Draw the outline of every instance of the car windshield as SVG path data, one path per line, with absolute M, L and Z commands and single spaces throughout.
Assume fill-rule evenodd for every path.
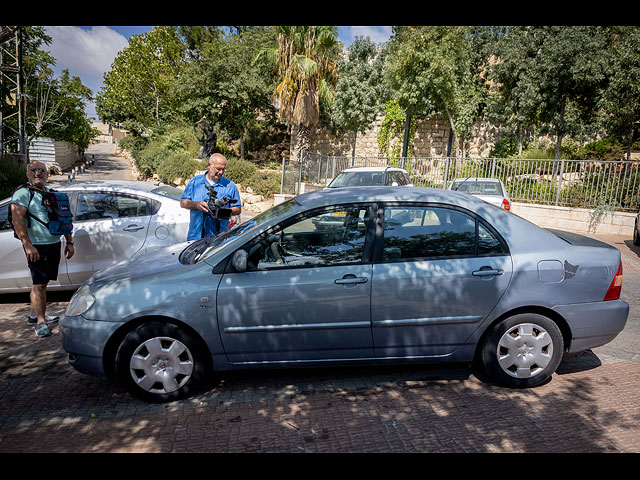
M 157 194 L 162 196 L 171 198 L 179 201 L 182 197 L 183 191 L 177 188 L 167 185 L 163 185 L 151 190 L 151 193 Z
M 366 186 L 385 185 L 385 171 L 370 171 L 364 172 L 342 172 L 337 175 L 327 187 L 330 188 L 350 187 L 357 186 Z
M 462 192 L 479 195 L 486 195 L 503 196 L 503 192 L 501 186 L 498 182 L 484 181 L 466 181 L 455 181 L 452 186 L 452 190 L 456 190 Z
M 264 223 L 294 208 L 298 208 L 299 204 L 294 199 L 290 199 L 252 218 L 245 222 L 215 236 L 206 237 L 195 241 L 187 246 L 180 254 L 179 261 L 184 264 L 192 264 L 204 260 L 216 252 L 218 249 L 231 240 L 243 235 Z

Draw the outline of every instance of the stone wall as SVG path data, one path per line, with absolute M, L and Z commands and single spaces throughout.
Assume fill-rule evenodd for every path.
M 450 128 L 448 117 L 436 116 L 426 120 L 419 120 L 416 125 L 411 153 L 411 157 L 439 157 L 446 156 L 449 142 Z M 352 137 L 337 138 L 325 129 L 316 128 L 312 134 L 310 152 L 330 156 L 351 156 L 352 150 Z M 483 121 L 479 121 L 476 126 L 473 135 L 465 144 L 465 154 L 474 157 L 488 157 L 498 135 L 496 128 Z M 381 157 L 385 156 L 378 145 L 377 137 L 385 114 L 380 114 L 366 133 L 357 135 L 355 155 L 362 157 Z M 296 131 L 291 136 L 291 153 L 298 147 Z

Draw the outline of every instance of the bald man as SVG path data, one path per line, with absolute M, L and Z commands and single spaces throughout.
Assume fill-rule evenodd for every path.
M 214 153 L 209 159 L 207 173 L 195 177 L 189 181 L 181 198 L 180 204 L 182 208 L 191 210 L 190 223 L 187 241 L 194 240 L 217 234 L 229 228 L 229 220 L 216 219 L 208 214 L 207 201 L 209 197 L 209 191 L 206 185 L 213 187 L 218 199 L 230 198 L 231 215 L 241 215 L 241 202 L 239 192 L 236 184 L 224 176 L 227 163 L 226 157 L 219 153 Z

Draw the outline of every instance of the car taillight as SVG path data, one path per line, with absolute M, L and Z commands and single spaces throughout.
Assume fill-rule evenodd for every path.
M 604 301 L 612 300 L 616 300 L 620 298 L 622 282 L 623 278 L 623 267 L 621 262 L 620 265 L 614 278 L 604 298 Z
M 509 211 L 510 211 L 510 204 L 508 200 L 507 199 L 503 199 L 503 201 L 501 207 L 506 210 Z

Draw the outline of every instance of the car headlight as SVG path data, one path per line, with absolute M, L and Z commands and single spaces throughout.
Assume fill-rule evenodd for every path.
M 75 316 L 83 314 L 91 308 L 95 302 L 95 298 L 87 285 L 82 285 L 72 297 L 65 311 L 65 316 Z

